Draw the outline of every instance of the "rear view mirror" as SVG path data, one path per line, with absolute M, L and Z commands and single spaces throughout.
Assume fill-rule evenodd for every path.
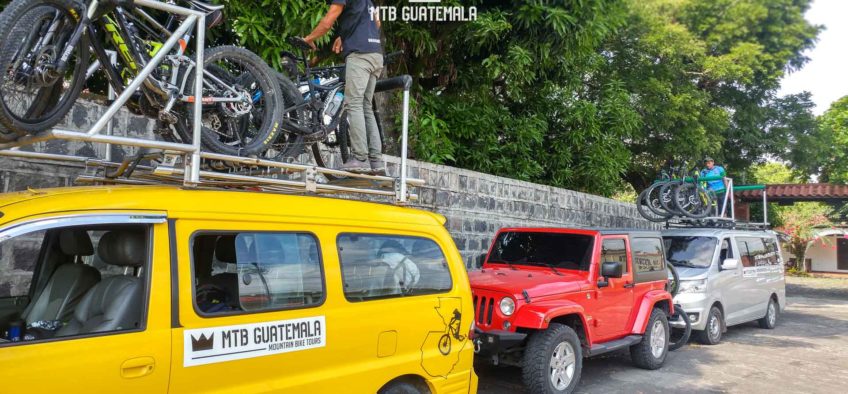
M 603 262 L 601 270 L 601 275 L 606 278 L 621 278 L 623 275 L 623 267 L 622 263 L 618 262 Z
M 740 262 L 736 259 L 725 259 L 722 264 L 721 267 L 722 270 L 734 270 L 738 267 L 739 263 Z

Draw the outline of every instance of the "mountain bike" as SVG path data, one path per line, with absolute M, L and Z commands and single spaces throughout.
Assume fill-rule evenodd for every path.
M 325 67 L 311 67 L 308 60 L 308 54 L 312 49 L 302 38 L 292 37 L 287 41 L 302 52 L 297 56 L 289 52 L 282 53 L 288 73 L 292 78 L 293 82 L 284 76 L 280 76 L 283 94 L 286 106 L 281 135 L 274 149 L 279 160 L 297 156 L 308 147 L 317 165 L 326 168 L 338 168 L 350 158 L 351 152 L 348 129 L 349 123 L 344 105 L 345 77 L 345 64 Z M 377 81 L 375 93 L 390 90 L 394 85 L 388 80 Z M 381 141 L 384 140 L 380 116 L 373 101 L 375 116 Z M 384 57 L 384 63 L 389 64 L 404 53 L 399 51 L 388 54 Z
M 152 15 L 135 6 L 132 0 L 91 0 L 86 4 L 72 0 L 14 0 L 0 15 L 0 71 L 0 124 L 7 133 L 38 133 L 57 125 L 70 110 L 83 89 L 91 50 L 116 92 L 120 94 L 161 49 L 166 38 L 180 32 L 180 43 L 145 80 L 135 95 L 131 109 L 155 117 L 174 128 L 175 136 L 164 136 L 191 143 L 196 64 L 186 51 L 192 36 L 191 28 L 181 28 L 181 17 L 165 12 Z M 218 153 L 236 155 L 255 155 L 264 152 L 276 138 L 279 131 L 281 114 L 277 107 L 282 104 L 282 98 L 270 68 L 256 55 L 244 49 L 231 46 L 223 46 L 204 50 L 201 141 L 206 149 Z M 180 4 L 206 13 L 209 29 L 223 22 L 220 6 L 214 6 L 199 0 L 179 0 Z M 109 60 L 104 43 L 118 52 L 119 65 L 114 67 Z
M 651 186 L 641 192 L 637 200 L 637 207 L 641 216 L 650 221 L 659 222 L 666 221 L 676 216 L 680 216 L 693 219 L 702 219 L 708 216 L 713 212 L 713 208 L 716 197 L 714 192 L 705 188 L 699 178 L 699 173 L 695 167 L 687 171 L 687 166 L 684 161 L 679 165 L 675 165 L 670 160 L 662 170 L 658 178 Z
M 441 354 L 446 355 L 450 353 L 452 346 L 452 338 L 460 342 L 466 339 L 466 337 L 460 333 L 461 318 L 461 314 L 456 308 L 453 312 L 453 316 L 448 324 L 446 328 L 446 333 L 441 336 L 438 345 Z

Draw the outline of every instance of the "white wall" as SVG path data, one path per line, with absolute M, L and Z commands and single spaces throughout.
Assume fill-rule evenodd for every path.
M 837 270 L 837 251 L 835 248 L 837 244 L 837 238 L 841 238 L 843 236 L 829 236 L 823 238 L 824 242 L 824 246 L 823 247 L 820 240 L 816 240 L 809 248 L 807 252 L 806 257 L 812 260 L 811 270 L 815 272 L 844 272 L 848 273 L 848 270 Z

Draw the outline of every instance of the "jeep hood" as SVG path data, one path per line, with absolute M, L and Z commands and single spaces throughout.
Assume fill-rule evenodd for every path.
M 546 269 L 540 270 L 534 269 L 530 270 L 522 269 L 516 270 L 498 267 L 472 271 L 468 272 L 472 289 L 478 289 L 510 294 L 519 299 L 523 299 L 523 292 L 526 291 L 531 300 L 538 298 L 588 289 L 589 285 L 585 277 L 560 270 L 561 275 L 558 275 L 551 270 Z

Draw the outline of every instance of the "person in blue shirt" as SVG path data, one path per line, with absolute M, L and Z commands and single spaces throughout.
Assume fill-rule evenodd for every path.
M 709 177 L 721 177 L 723 178 L 727 176 L 725 169 L 721 166 L 716 166 L 713 158 L 708 156 L 704 160 L 706 168 L 702 169 L 700 173 L 700 178 Z M 719 180 L 707 181 L 707 188 L 715 192 L 717 197 L 718 209 L 720 214 L 725 200 L 726 188 L 724 180 Z

